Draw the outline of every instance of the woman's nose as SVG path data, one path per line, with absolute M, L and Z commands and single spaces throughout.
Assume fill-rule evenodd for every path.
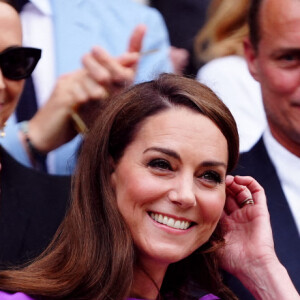
M 194 180 L 193 176 L 185 176 L 180 178 L 177 182 L 175 187 L 170 191 L 168 196 L 169 198 L 173 203 L 185 208 L 191 207 L 196 205 L 196 196 L 194 188 Z

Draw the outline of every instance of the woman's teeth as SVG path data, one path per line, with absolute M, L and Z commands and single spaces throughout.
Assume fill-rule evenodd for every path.
M 168 226 L 176 229 L 180 229 L 184 230 L 188 229 L 191 225 L 191 222 L 185 221 L 176 220 L 173 218 L 165 216 L 161 214 L 154 213 L 150 213 L 150 217 L 157 222 Z

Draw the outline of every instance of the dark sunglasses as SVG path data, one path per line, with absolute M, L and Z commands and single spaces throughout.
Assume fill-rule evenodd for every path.
M 24 79 L 30 76 L 38 62 L 41 56 L 41 49 L 26 47 L 10 47 L 0 53 L 0 66 L 3 76 L 8 79 L 15 80 L 19 80 Z

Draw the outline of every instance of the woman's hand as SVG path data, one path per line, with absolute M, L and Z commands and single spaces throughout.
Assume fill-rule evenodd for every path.
M 221 259 L 222 267 L 227 271 L 234 274 L 239 272 L 241 268 L 249 267 L 256 263 L 261 263 L 268 259 L 272 259 L 276 256 L 275 252 L 269 215 L 266 202 L 266 197 L 263 188 L 251 177 L 231 176 L 227 176 L 226 181 L 226 191 L 227 197 L 223 215 L 221 219 L 221 223 L 226 233 L 225 235 L 226 247 L 221 251 L 222 261 Z M 253 199 L 254 204 L 246 204 L 242 202 L 248 199 Z
M 268 211 L 266 197 L 263 189 L 253 177 L 227 176 L 226 181 L 226 185 L 227 197 L 223 215 L 220 222 L 225 232 L 225 247 L 219 250 L 219 256 L 221 267 L 236 276 L 250 292 L 254 295 L 256 299 L 286 299 L 288 300 L 300 298 L 286 270 L 279 261 L 275 253 L 269 214 Z

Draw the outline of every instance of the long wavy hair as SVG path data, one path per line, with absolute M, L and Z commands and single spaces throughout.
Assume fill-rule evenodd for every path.
M 247 22 L 248 8 L 251 1 L 249 0 L 212 0 L 208 10 L 208 14 L 206 23 L 201 29 L 196 36 L 194 44 L 195 54 L 198 60 L 202 62 L 207 62 L 215 58 L 231 55 L 238 55 L 243 56 L 243 39 L 247 36 L 249 31 Z
M 211 90 L 195 80 L 169 74 L 162 74 L 158 79 L 136 85 L 110 100 L 84 140 L 79 156 L 78 163 L 72 186 L 72 201 L 69 211 L 48 248 L 34 261 L 22 268 L 0 272 L 0 289 L 8 291 L 21 291 L 40 299 L 124 299 L 129 295 L 133 280 L 133 271 L 136 261 L 134 246 L 131 235 L 118 209 L 114 193 L 110 182 L 112 161 L 117 164 L 127 146 L 132 142 L 143 121 L 149 117 L 174 106 L 183 106 L 194 110 L 212 120 L 225 136 L 228 146 L 228 173 L 232 170 L 237 162 L 239 150 L 239 142 L 236 124 L 230 112 Z M 223 285 L 216 260 L 215 249 L 223 243 L 222 233 L 218 226 L 210 240 L 189 257 L 182 261 L 172 264 L 165 278 L 161 292 L 162 297 L 167 299 L 176 295 L 181 295 L 179 299 L 188 299 L 190 282 L 198 282 L 200 287 L 221 296 L 225 299 L 235 299 L 231 292 Z M 180 276 L 173 276 L 174 269 Z

